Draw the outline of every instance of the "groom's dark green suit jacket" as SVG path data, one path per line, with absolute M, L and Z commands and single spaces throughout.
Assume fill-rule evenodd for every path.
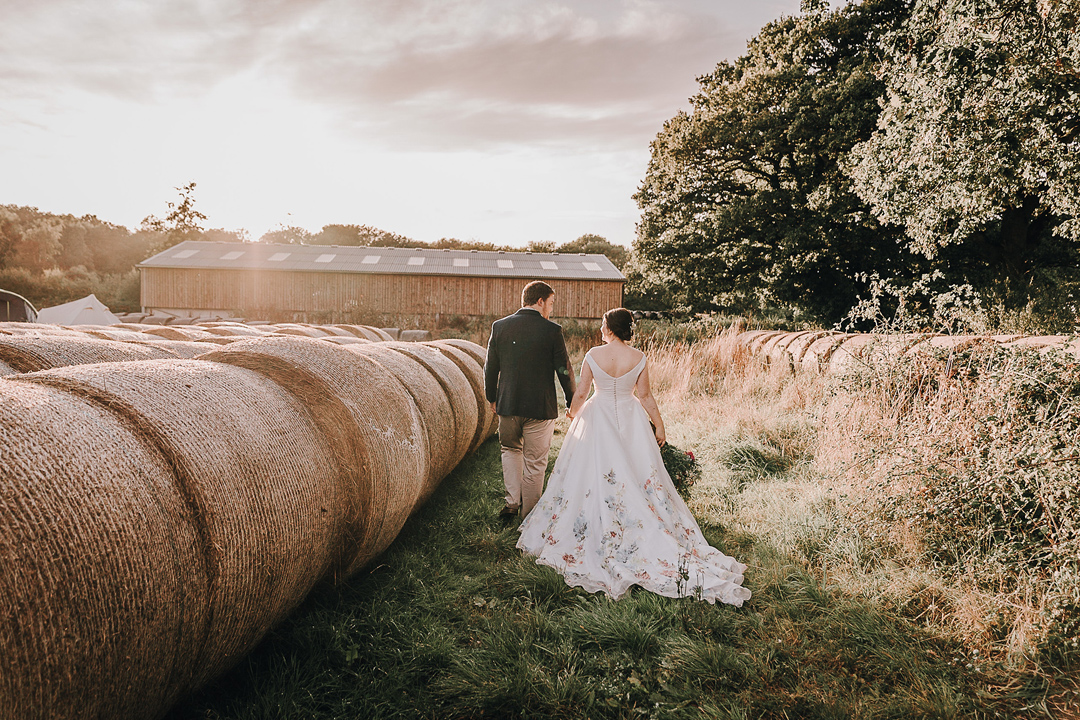
M 568 407 L 575 390 L 575 382 L 560 325 L 545 319 L 538 311 L 523 307 L 514 314 L 493 322 L 485 366 L 485 388 L 488 401 L 496 403 L 497 413 L 502 416 L 517 416 L 535 419 L 553 419 L 559 416 L 554 378 L 558 378 L 563 389 Z

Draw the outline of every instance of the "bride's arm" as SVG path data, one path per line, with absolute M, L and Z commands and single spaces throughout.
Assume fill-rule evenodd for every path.
M 655 434 L 658 445 L 663 446 L 666 442 L 666 430 L 659 409 L 651 390 L 648 374 L 648 360 L 639 376 L 635 388 L 635 394 L 655 427 Z
M 583 360 L 582 369 L 578 381 L 578 385 L 572 399 L 570 407 L 567 410 L 567 417 L 573 419 L 577 414 L 588 397 L 590 392 L 593 378 L 591 368 L 587 360 Z

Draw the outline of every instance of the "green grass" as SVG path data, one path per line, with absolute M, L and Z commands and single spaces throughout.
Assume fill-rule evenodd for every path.
M 432 499 L 412 517 L 393 546 L 370 567 L 340 586 L 320 588 L 229 675 L 184 701 L 168 716 L 174 720 L 190 718 L 917 718 L 1024 717 L 1024 699 L 1006 699 L 988 692 L 988 679 L 965 666 L 965 648 L 934 635 L 897 612 L 837 593 L 799 562 L 745 532 L 729 535 L 721 526 L 702 527 L 711 543 L 751 564 L 746 579 L 755 596 L 742 608 L 660 597 L 638 589 L 619 602 L 567 587 L 558 574 L 522 556 L 515 546 L 517 530 L 496 517 L 502 502 L 498 443 L 491 440 L 447 478 Z

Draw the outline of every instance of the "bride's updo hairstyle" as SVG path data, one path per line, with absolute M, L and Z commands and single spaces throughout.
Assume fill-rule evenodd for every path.
M 609 310 L 604 314 L 603 319 L 609 329 L 616 337 L 625 342 L 629 342 L 633 336 L 633 327 L 634 321 L 631 312 L 622 307 Z

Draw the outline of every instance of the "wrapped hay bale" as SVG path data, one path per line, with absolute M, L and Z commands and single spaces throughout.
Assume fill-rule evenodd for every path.
M 119 341 L 128 341 L 141 339 L 145 336 L 137 331 L 123 329 L 103 328 L 91 328 L 82 330 L 82 334 L 100 339 Z
M 352 494 L 354 510 L 349 518 L 348 545 L 343 551 L 340 571 L 347 575 L 369 562 L 393 541 L 416 504 L 426 478 L 429 459 L 426 434 L 416 403 L 395 375 L 374 360 L 326 342 L 301 337 L 268 337 L 245 339 L 204 355 L 203 359 L 249 368 L 302 396 L 314 420 L 338 459 L 338 483 Z
M 427 500 L 443 478 L 450 474 L 472 448 L 472 442 L 476 432 L 476 413 L 471 386 L 459 368 L 435 350 L 425 348 L 418 352 L 413 345 L 392 342 L 370 342 L 348 350 L 371 357 L 389 369 L 402 381 L 416 401 L 428 433 L 428 443 L 431 453 L 431 471 L 428 482 L 421 493 L 420 502 Z
M 56 367 L 97 363 L 167 358 L 174 356 L 159 349 L 122 342 L 94 338 L 78 333 L 72 336 L 39 336 L 31 335 L 0 337 L 0 360 L 19 372 L 31 372 Z
M 293 609 L 333 566 L 348 504 L 335 477 L 335 461 L 302 402 L 292 393 L 257 373 L 217 363 L 160 360 L 68 367 L 7 379 L 0 383 L 0 421 L 5 428 L 0 534 L 0 581 L 7 611 L 0 616 L 0 646 L 5 648 L 4 672 L 0 674 L 0 702 L 21 717 L 157 718 L 181 695 L 227 670 Z
M 280 323 L 275 326 L 275 332 L 282 334 L 303 336 L 315 338 L 327 336 L 331 333 L 310 326 L 298 323 Z
M 459 430 L 458 440 L 460 444 L 455 451 L 460 460 L 473 451 L 486 439 L 487 424 L 482 424 L 479 409 L 473 402 L 475 396 L 469 379 L 460 367 L 436 349 L 419 344 L 390 341 L 384 344 L 394 350 L 408 355 L 424 366 L 442 386 L 450 400 Z
M 484 429 L 478 440 L 474 442 L 473 450 L 498 430 L 498 419 L 486 398 L 483 360 L 478 360 L 475 354 L 468 352 L 468 347 L 463 348 L 459 344 L 468 341 L 440 340 L 422 344 L 436 349 L 458 366 L 469 380 L 477 404 L 479 425 Z M 482 357 L 484 353 L 478 346 L 472 343 L 467 344 L 480 351 Z
M 432 340 L 432 336 L 430 330 L 402 330 L 399 336 L 399 340 L 403 342 L 424 342 Z
M 370 342 L 346 348 L 350 351 L 360 354 L 377 362 L 391 372 L 403 385 L 414 401 L 419 411 L 426 436 L 428 449 L 428 463 L 424 481 L 417 500 L 418 504 L 426 500 L 438 485 L 464 457 L 467 445 L 463 449 L 460 438 L 467 431 L 470 440 L 473 428 L 459 428 L 452 404 L 461 400 L 450 397 L 436 377 L 421 363 L 411 356 L 396 352 L 385 344 Z M 471 392 L 466 399 L 471 403 Z
M 139 339 L 129 341 L 134 344 L 155 348 L 170 353 L 169 357 L 188 359 L 194 358 L 213 350 L 213 346 L 203 342 L 170 340 L 161 339 L 153 335 L 140 335 Z
M 347 324 L 339 324 L 334 327 L 350 333 L 356 337 L 365 339 L 377 342 L 392 339 L 384 333 L 377 332 L 376 329 L 366 326 Z
M 7 335 L 25 335 L 45 337 L 56 337 L 60 336 L 77 337 L 82 337 L 84 334 L 79 331 L 56 325 L 36 323 L 14 322 L 0 323 L 0 327 Z

